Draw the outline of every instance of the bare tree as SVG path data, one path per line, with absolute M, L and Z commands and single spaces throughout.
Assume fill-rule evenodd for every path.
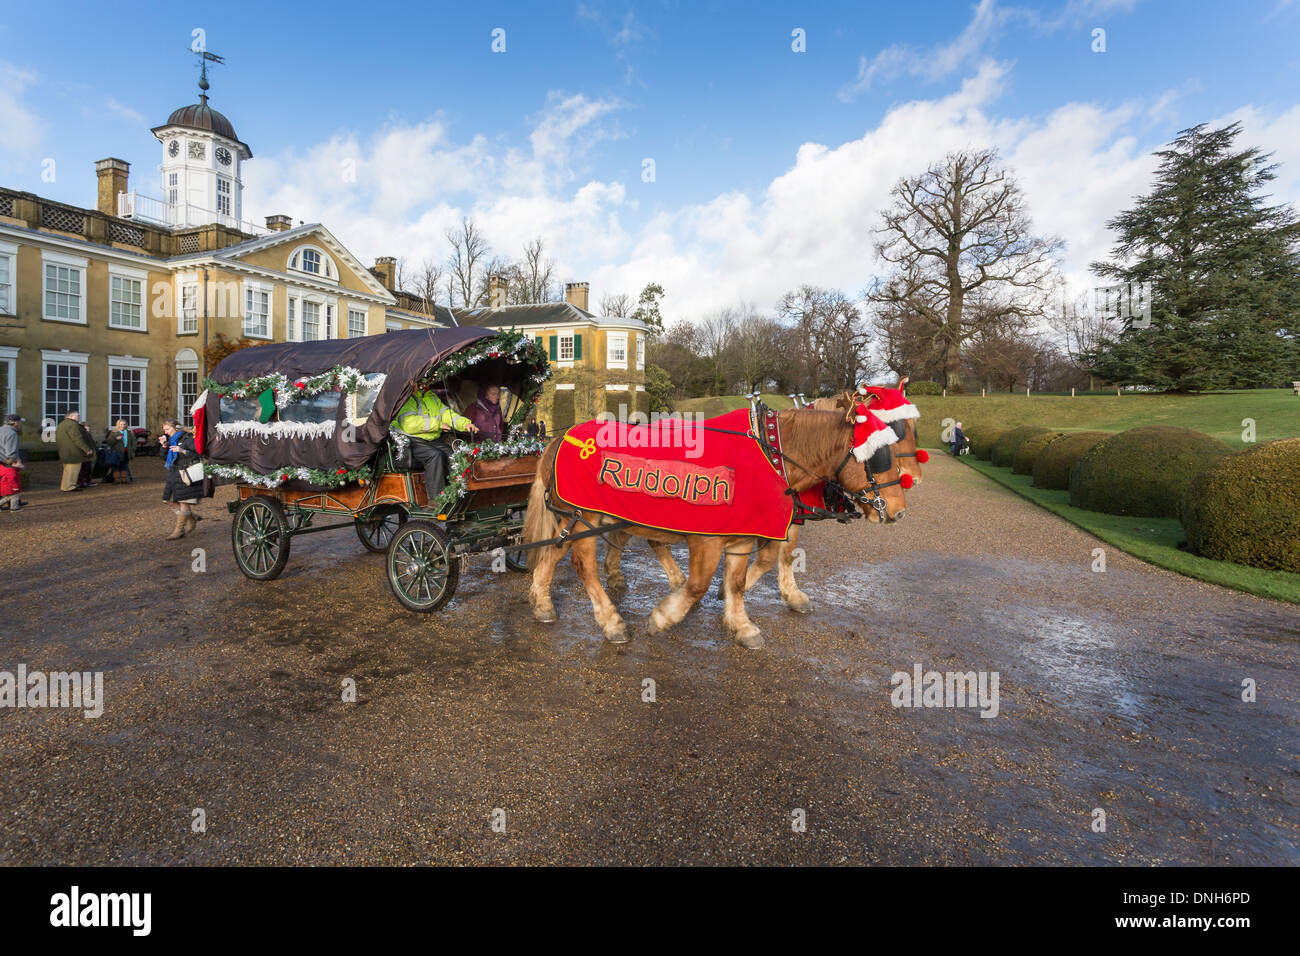
M 545 255 L 545 241 L 539 236 L 525 244 L 523 251 L 523 257 L 516 267 L 518 278 L 518 304 L 552 302 L 557 296 L 558 283 L 555 278 L 555 262 Z
M 699 354 L 708 360 L 712 371 L 711 394 L 721 394 L 725 389 L 728 377 L 726 365 L 728 353 L 736 323 L 736 314 L 731 308 L 724 308 L 706 316 L 697 324 L 695 341 Z
M 635 307 L 635 303 L 630 295 L 623 293 L 617 294 L 606 294 L 602 297 L 599 308 L 602 315 L 611 317 L 626 318 L 630 316 Z
M 894 268 L 892 274 L 871 289 L 872 300 L 920 316 L 931 329 L 942 360 L 944 383 L 952 389 L 961 386 L 962 345 L 983 327 L 1044 315 L 1055 288 L 1055 269 L 1059 240 L 1034 235 L 1022 192 L 1010 174 L 999 166 L 995 149 L 953 152 L 921 174 L 900 180 L 892 191 L 893 205 L 883 213 L 883 225 L 877 231 L 876 252 Z M 966 308 L 973 299 L 980 303 L 977 309 Z
M 439 296 L 439 288 L 442 284 L 444 279 L 444 268 L 427 256 L 413 275 L 413 291 L 421 298 L 422 310 L 427 314 L 432 312 Z
M 459 227 L 448 229 L 445 234 L 452 250 L 447 261 L 447 269 L 450 276 L 453 295 L 459 297 L 459 304 L 469 309 L 480 304 L 478 296 L 486 291 L 486 284 L 480 281 L 479 274 L 482 270 L 482 261 L 490 252 L 488 243 L 472 219 L 465 217 Z

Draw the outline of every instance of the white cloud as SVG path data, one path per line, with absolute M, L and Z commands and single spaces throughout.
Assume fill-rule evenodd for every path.
M 0 61 L 0 131 L 4 132 L 0 139 L 0 154 L 18 154 L 5 159 L 15 158 L 22 154 L 29 154 L 38 148 L 43 133 L 43 125 L 38 116 L 24 105 L 23 96 L 26 90 L 36 79 L 35 75 L 4 61 Z

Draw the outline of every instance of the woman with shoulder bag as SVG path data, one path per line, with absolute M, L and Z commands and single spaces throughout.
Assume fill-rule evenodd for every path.
M 203 493 L 203 481 L 201 471 L 194 477 L 195 466 L 201 467 L 201 460 L 196 452 L 193 437 L 178 426 L 177 422 L 170 420 L 163 422 L 163 434 L 159 438 L 160 445 L 166 450 L 165 463 L 167 474 L 162 500 L 179 506 L 175 528 L 165 540 L 177 540 L 194 530 L 200 517 L 191 510 Z

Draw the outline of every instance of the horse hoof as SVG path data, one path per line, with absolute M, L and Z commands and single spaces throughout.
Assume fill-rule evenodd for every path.
M 667 630 L 667 625 L 662 623 L 657 620 L 658 610 L 652 612 L 647 621 L 647 630 L 650 635 L 655 635 L 660 634 Z
M 787 608 L 795 613 L 806 614 L 810 613 L 810 600 L 805 596 L 801 595 L 799 598 L 795 598 L 785 601 Z
M 627 590 L 627 585 L 623 576 L 612 576 L 607 579 L 605 587 L 607 592 L 617 591 L 619 592 Z
M 543 623 L 553 623 L 558 621 L 558 616 L 553 609 L 534 609 L 534 617 L 536 621 Z
M 629 642 L 630 638 L 626 627 L 622 626 L 614 631 L 605 635 L 605 639 L 608 643 L 618 645 L 624 644 Z
M 764 649 L 764 641 L 761 635 L 761 631 L 756 627 L 750 624 L 750 627 L 736 634 L 736 642 L 747 649 L 756 650 Z

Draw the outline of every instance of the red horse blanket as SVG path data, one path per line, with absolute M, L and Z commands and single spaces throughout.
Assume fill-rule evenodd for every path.
M 747 435 L 751 428 L 750 411 L 743 409 L 703 422 L 664 419 L 645 426 L 593 420 L 574 427 L 564 435 L 555 462 L 554 494 L 566 505 L 630 520 L 640 525 L 674 532 L 716 535 L 744 535 L 784 540 L 794 514 L 786 480 L 769 462 L 755 440 Z

